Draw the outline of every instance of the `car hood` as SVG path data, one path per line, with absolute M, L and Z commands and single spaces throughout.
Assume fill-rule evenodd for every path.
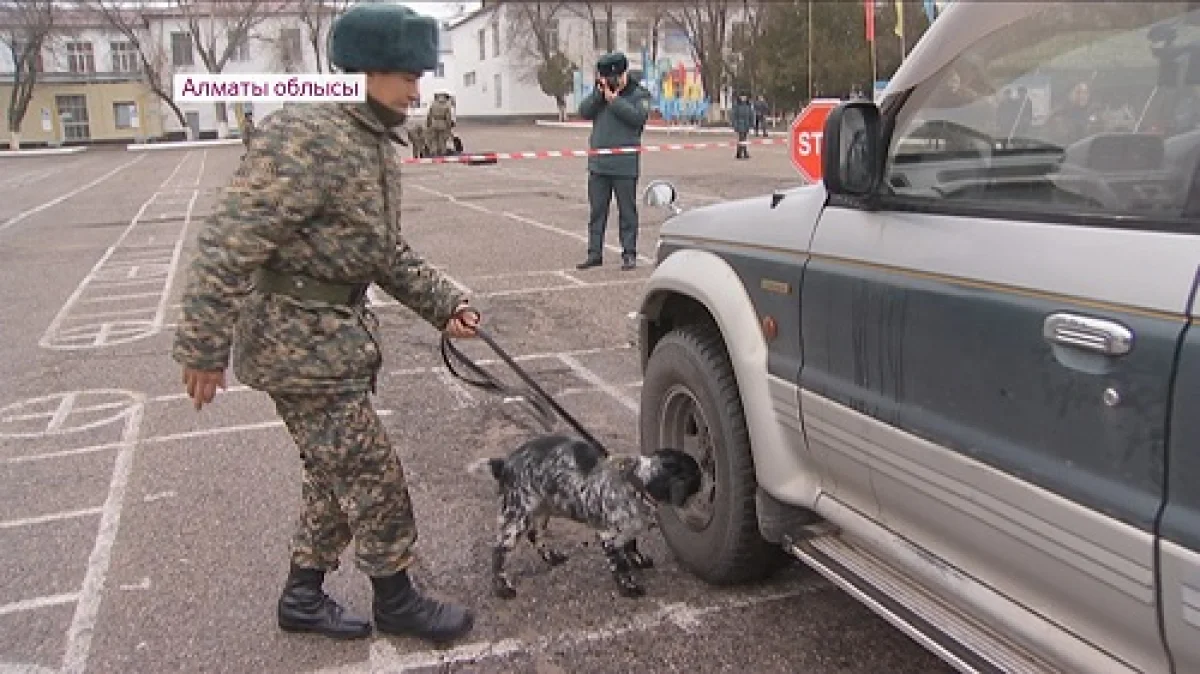
M 818 183 L 778 190 L 771 194 L 727 201 L 686 211 L 666 221 L 660 231 L 660 237 L 668 241 L 678 239 L 687 246 L 693 243 L 704 243 L 802 251 L 807 250 L 818 219 L 828 197 L 822 182 Z M 771 207 L 778 197 L 778 203 Z

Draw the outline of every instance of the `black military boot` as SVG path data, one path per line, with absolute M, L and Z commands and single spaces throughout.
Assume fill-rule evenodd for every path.
M 602 259 L 594 256 L 588 256 L 586 260 L 576 265 L 576 269 L 583 270 L 588 269 L 602 265 Z
M 407 572 L 402 571 L 390 576 L 371 579 L 374 590 L 374 616 L 376 628 L 381 632 L 393 635 L 418 637 L 437 643 L 451 642 L 465 635 L 473 628 L 474 618 L 469 610 L 452 604 L 444 603 L 422 596 L 413 586 Z
M 312 632 L 336 639 L 356 639 L 368 637 L 372 631 L 369 622 L 344 615 L 344 608 L 323 592 L 324 571 L 317 569 L 306 569 L 292 565 L 283 593 L 278 602 L 278 622 L 281 629 L 290 632 Z

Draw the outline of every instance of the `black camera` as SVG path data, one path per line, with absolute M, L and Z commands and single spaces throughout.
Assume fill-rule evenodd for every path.
M 619 90 L 620 86 L 620 75 L 603 75 L 600 79 L 608 89 L 615 92 Z

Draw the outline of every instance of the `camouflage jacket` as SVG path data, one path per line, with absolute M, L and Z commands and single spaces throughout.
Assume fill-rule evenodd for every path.
M 449 130 L 453 125 L 453 112 L 449 103 L 444 101 L 434 101 L 431 104 L 426 117 L 428 127 L 434 130 L 441 131 Z
M 464 297 L 454 285 L 415 253 L 400 233 L 400 159 L 389 132 L 365 104 L 333 103 L 286 107 L 263 119 L 253 136 L 246 155 L 213 215 L 198 234 L 198 250 L 190 265 L 171 357 L 181 364 L 203 370 L 226 369 L 232 350 L 234 371 L 240 383 L 264 391 L 336 393 L 371 389 L 382 362 L 375 317 L 368 309 L 252 291 L 253 274 L 261 267 L 336 283 L 374 283 L 440 331 Z

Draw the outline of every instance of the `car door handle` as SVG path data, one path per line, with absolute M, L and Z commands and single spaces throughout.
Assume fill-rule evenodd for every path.
M 1043 333 L 1045 339 L 1054 344 L 1086 350 L 1111 356 L 1122 356 L 1132 351 L 1134 333 L 1124 325 L 1113 321 L 1061 312 L 1052 314 L 1045 319 Z

